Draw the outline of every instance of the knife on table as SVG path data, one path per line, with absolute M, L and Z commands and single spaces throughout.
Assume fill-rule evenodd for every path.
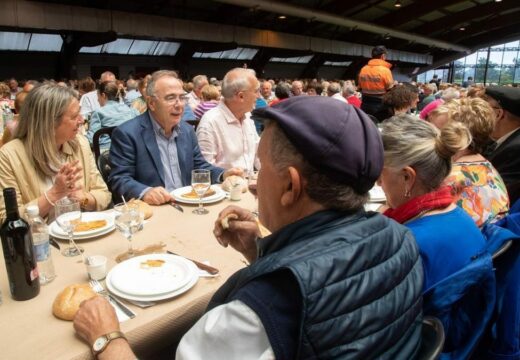
M 59 251 L 61 250 L 60 247 L 59 243 L 52 237 L 49 237 L 49 243 Z
M 173 206 L 175 208 L 181 212 L 184 212 L 183 208 L 173 200 L 172 199 L 169 203 L 169 205 Z
M 169 254 L 170 254 L 183 257 L 188 260 L 193 262 L 199 269 L 206 271 L 210 274 L 213 275 L 215 275 L 219 273 L 219 271 L 218 269 L 211 266 L 195 260 L 190 259 L 175 253 L 171 251 L 167 250 L 166 252 Z

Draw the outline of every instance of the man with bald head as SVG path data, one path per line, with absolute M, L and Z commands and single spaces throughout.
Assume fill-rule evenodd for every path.
M 291 91 L 293 96 L 299 96 L 303 94 L 303 84 L 301 81 L 297 80 L 296 80 L 292 82 Z
M 260 91 L 263 98 L 268 104 L 276 98 L 275 95 L 272 90 L 272 84 L 270 81 L 264 80 L 261 84 Z
M 88 119 L 94 110 L 98 110 L 101 106 L 98 101 L 97 90 L 92 91 L 87 93 L 82 96 L 80 100 L 80 112 L 84 119 Z M 101 74 L 99 82 L 102 83 L 108 81 L 116 81 L 116 77 L 111 71 L 106 71 Z
M 253 70 L 241 68 L 236 68 L 229 71 L 224 77 L 222 85 L 222 99 L 218 105 L 204 114 L 197 128 L 197 135 L 201 151 L 206 160 L 212 164 L 226 169 L 236 167 L 250 171 L 254 169 L 256 151 L 259 139 L 254 122 L 250 118 L 250 113 L 255 107 L 256 99 L 260 96 L 259 91 L 260 86 Z

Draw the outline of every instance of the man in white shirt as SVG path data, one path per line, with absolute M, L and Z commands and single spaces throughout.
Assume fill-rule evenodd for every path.
M 259 83 L 253 71 L 249 69 L 237 68 L 231 70 L 225 75 L 222 85 L 222 99 L 216 107 L 206 112 L 201 119 L 196 131 L 200 149 L 203 156 L 210 164 L 226 169 L 237 167 L 250 171 L 254 169 L 256 151 L 259 139 L 254 123 L 250 118 L 250 113 L 255 106 L 256 99 L 259 95 Z
M 208 80 L 206 75 L 196 75 L 192 80 L 193 85 L 193 89 L 187 96 L 187 103 L 194 112 L 196 108 L 202 101 L 202 88 L 209 84 Z
M 84 119 L 89 119 L 92 112 L 101 108 L 98 99 L 98 93 L 96 89 L 83 95 L 80 99 L 80 112 Z M 107 81 L 117 81 L 115 76 L 111 71 L 106 71 L 101 74 L 100 79 L 100 83 Z
M 347 100 L 343 97 L 342 92 L 341 86 L 340 84 L 336 82 L 331 82 L 327 89 L 327 95 L 332 98 L 342 102 L 347 103 Z
M 260 90 L 261 94 L 264 99 L 268 104 L 276 98 L 275 95 L 272 90 L 272 84 L 269 80 L 264 80 L 261 84 Z
M 293 96 L 297 96 L 304 95 L 303 90 L 303 84 L 301 81 L 297 80 L 295 80 L 294 82 L 293 80 L 291 87 L 291 91 Z
M 211 360 L 334 358 L 340 359 L 413 358 L 420 344 L 422 289 L 422 263 L 413 237 L 406 228 L 377 213 L 365 213 L 363 205 L 383 166 L 383 148 L 378 130 L 364 113 L 346 104 L 324 97 L 293 97 L 277 105 L 253 110 L 254 118 L 267 123 L 258 149 L 262 165 L 258 179 L 259 219 L 273 234 L 262 238 L 256 219 L 249 211 L 231 205 L 220 213 L 213 233 L 222 246 L 230 245 L 245 256 L 251 265 L 234 274 L 214 295 L 205 314 L 183 337 L 177 349 L 176 359 Z M 121 334 L 114 310 L 103 297 L 95 297 L 82 304 L 74 320 L 74 327 L 80 336 L 90 344 L 106 344 L 96 355 L 98 359 L 135 359 L 135 355 Z M 231 213 L 236 217 L 224 227 L 224 221 Z M 115 332 L 117 340 L 107 340 Z

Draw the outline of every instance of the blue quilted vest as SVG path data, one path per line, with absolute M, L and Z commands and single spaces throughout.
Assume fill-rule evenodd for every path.
M 259 241 L 259 257 L 254 263 L 234 274 L 215 294 L 209 304 L 208 310 L 233 300 L 236 293 L 250 281 L 275 272 L 289 270 L 297 281 L 301 298 L 300 331 L 296 359 L 374 359 L 414 359 L 420 344 L 423 270 L 416 244 L 412 234 L 404 227 L 379 214 L 361 211 L 352 215 L 331 211 L 321 211 L 298 221 Z M 259 301 L 270 295 L 257 293 Z M 262 319 L 265 314 L 256 314 Z

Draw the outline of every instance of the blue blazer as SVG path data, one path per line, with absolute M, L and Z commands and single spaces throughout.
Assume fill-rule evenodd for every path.
M 112 168 L 108 180 L 110 187 L 116 198 L 123 196 L 127 199 L 138 198 L 142 191 L 148 187 L 165 186 L 162 162 L 153 127 L 148 111 L 118 126 L 112 133 L 112 144 L 110 150 L 110 160 Z M 179 134 L 176 139 L 178 157 L 181 174 L 182 185 L 187 186 L 191 184 L 191 170 L 196 169 L 207 169 L 211 171 L 212 182 L 216 184 L 225 169 L 213 166 L 205 160 L 200 151 L 196 135 L 191 125 L 182 120 L 179 124 Z

